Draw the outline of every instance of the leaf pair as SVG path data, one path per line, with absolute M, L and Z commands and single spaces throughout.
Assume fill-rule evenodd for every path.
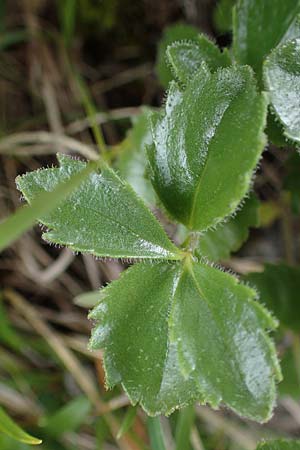
M 91 341 L 91 348 L 105 348 L 104 364 L 109 388 L 121 381 L 133 404 L 140 402 L 149 414 L 169 414 L 175 409 L 196 400 L 216 406 L 222 402 L 243 416 L 262 421 L 270 417 L 275 398 L 275 378 L 280 379 L 280 372 L 273 347 L 265 331 L 276 327 L 274 320 L 255 299 L 255 292 L 246 286 L 237 283 L 235 278 L 209 266 L 187 259 L 184 264 L 176 263 L 169 265 L 163 263 L 149 264 L 137 264 L 124 272 L 121 278 L 102 290 L 100 304 L 89 314 L 96 322 Z

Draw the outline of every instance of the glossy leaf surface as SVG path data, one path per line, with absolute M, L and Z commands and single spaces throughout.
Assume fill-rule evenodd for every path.
M 211 75 L 204 64 L 183 93 L 173 81 L 170 87 L 164 115 L 158 113 L 151 115 L 151 122 L 154 145 L 150 147 L 148 153 L 151 169 L 151 179 L 158 195 L 171 216 L 192 230 L 204 230 L 219 223 L 227 216 L 233 213 L 248 190 L 254 170 L 264 147 L 265 140 L 263 132 L 266 114 L 266 98 L 257 92 L 255 83 L 251 69 L 247 67 L 236 67 L 221 69 Z
M 298 440 L 276 440 L 272 441 L 267 441 L 262 443 L 258 445 L 257 450 L 300 450 L 300 441 Z
M 51 230 L 42 235 L 47 241 L 67 246 L 76 251 L 86 252 L 98 256 L 146 258 L 178 259 L 179 250 L 172 244 L 156 219 L 134 192 L 128 184 L 120 179 L 111 169 L 104 168 L 100 174 L 96 173 L 89 176 L 84 183 L 55 209 L 51 213 L 39 218 L 40 222 L 47 226 Z M 17 179 L 18 186 L 29 203 L 40 193 L 46 191 L 52 191 L 57 185 L 85 167 L 85 163 L 63 155 L 59 155 L 60 167 L 40 170 L 28 173 Z
M 272 317 L 254 300 L 255 292 L 246 286 L 239 284 L 235 278 L 203 264 L 187 261 L 184 265 L 180 263 L 167 264 L 157 263 L 152 265 L 138 264 L 125 271 L 121 278 L 102 290 L 100 303 L 90 315 L 96 322 L 91 341 L 91 348 L 105 348 L 104 361 L 108 387 L 121 382 L 133 403 L 140 402 L 148 414 L 168 413 L 195 400 L 216 406 L 223 402 L 240 414 L 261 421 L 269 419 L 273 407 L 275 395 L 275 377 L 280 378 L 280 373 L 273 345 L 265 331 L 273 328 L 276 324 Z M 132 326 L 127 327 L 130 319 Z
M 273 108 L 284 128 L 284 133 L 286 137 L 298 143 L 300 142 L 300 115 L 299 111 L 300 107 L 300 39 L 294 39 L 281 45 L 273 51 L 267 60 L 264 66 L 264 79 L 266 88 L 268 91 Z
M 252 273 L 247 276 L 247 281 L 257 289 L 264 303 L 276 316 L 280 320 L 280 324 L 288 328 L 294 329 L 296 332 L 300 332 L 300 315 L 298 314 L 299 306 L 300 278 L 300 268 L 292 267 L 282 263 L 277 265 L 267 264 L 265 266 L 264 272 Z
M 121 152 L 117 162 L 117 168 L 120 174 L 133 188 L 138 195 L 147 203 L 153 205 L 155 204 L 155 194 L 147 173 L 147 159 L 145 146 L 153 143 L 148 121 L 149 108 L 145 108 L 142 114 L 136 118 L 125 140 L 121 144 Z
M 228 259 L 230 256 L 231 252 L 236 252 L 249 237 L 249 227 L 257 227 L 259 222 L 258 211 L 259 201 L 253 196 L 245 201 L 245 203 L 236 215 L 223 224 L 220 224 L 214 229 L 209 230 L 200 237 L 197 249 L 197 254 L 210 260 L 217 261 Z
M 239 0 L 235 8 L 233 26 L 234 36 L 233 47 L 235 57 L 238 63 L 251 65 L 260 78 L 263 60 L 273 48 L 277 46 L 291 25 L 300 9 L 300 0 Z
M 167 56 L 176 79 L 186 85 L 192 78 L 196 72 L 200 69 L 203 62 L 207 64 L 208 68 L 213 72 L 217 70 L 220 67 L 226 67 L 231 64 L 231 60 L 228 51 L 221 52 L 215 44 L 204 35 L 199 35 L 197 41 L 178 41 L 167 47 Z
M 199 35 L 199 31 L 194 27 L 189 25 L 178 23 L 179 24 L 172 25 L 168 27 L 164 30 L 164 34 L 159 44 L 157 55 L 156 70 L 160 81 L 162 85 L 166 88 L 171 80 L 173 79 L 173 75 L 166 56 L 166 51 L 168 46 L 177 41 L 187 40 L 192 41 L 197 41 Z

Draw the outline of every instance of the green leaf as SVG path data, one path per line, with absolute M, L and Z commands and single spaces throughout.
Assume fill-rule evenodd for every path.
M 167 87 L 169 83 L 173 78 L 173 75 L 167 61 L 166 54 L 167 47 L 176 41 L 185 40 L 193 41 L 197 41 L 199 35 L 199 31 L 195 28 L 189 25 L 178 23 L 179 24 L 172 25 L 168 27 L 164 30 L 164 34 L 160 42 L 158 47 L 156 67 L 156 71 L 158 75 L 160 81 L 163 86 Z
M 209 230 L 200 237 L 196 253 L 200 256 L 205 257 L 212 261 L 216 261 L 229 259 L 231 252 L 236 252 L 249 237 L 249 227 L 257 227 L 259 223 L 258 211 L 259 201 L 253 196 L 251 196 L 237 213 L 234 217 L 230 218 L 227 222 L 220 224 L 214 229 Z
M 24 431 L 8 416 L 4 410 L 0 406 L 0 432 L 5 434 L 18 441 L 21 442 L 32 445 L 37 445 L 42 443 L 41 440 L 30 435 Z
M 276 440 L 272 441 L 267 441 L 259 444 L 257 448 L 257 450 L 300 450 L 300 441 L 296 440 Z
M 167 56 L 176 79 L 186 85 L 193 77 L 196 72 L 200 69 L 203 62 L 207 64 L 208 68 L 213 72 L 217 70 L 220 67 L 226 67 L 231 65 L 231 59 L 229 53 L 226 48 L 222 53 L 218 48 L 210 39 L 203 35 L 199 35 L 197 40 L 195 42 L 191 41 L 178 41 L 167 47 Z
M 151 145 L 152 141 L 151 130 L 150 132 L 148 121 L 148 115 L 151 110 L 148 108 L 144 108 L 143 113 L 134 121 L 133 125 L 124 141 L 120 144 L 121 152 L 116 166 L 122 178 L 126 180 L 140 197 L 148 204 L 153 205 L 155 204 L 155 195 L 150 181 L 147 176 L 147 162 L 145 146 L 147 145 Z
M 300 89 L 300 39 L 294 39 L 281 45 L 274 50 L 267 59 L 264 65 L 264 80 L 267 91 L 268 89 L 270 100 L 275 112 L 284 128 L 284 135 L 288 138 L 298 143 L 300 142 L 300 116 L 298 113 L 300 105 L 299 95 Z
M 275 378 L 280 379 L 280 371 L 272 343 L 265 330 L 275 328 L 276 322 L 255 299 L 255 292 L 246 286 L 240 284 L 231 276 L 201 263 L 191 263 L 188 258 L 185 264 L 177 263 L 167 264 L 160 262 L 153 264 L 138 264 L 125 271 L 119 279 L 103 289 L 99 305 L 91 312 L 90 317 L 96 321 L 90 344 L 93 349 L 103 348 L 107 386 L 112 387 L 120 381 L 134 405 L 139 401 L 149 415 L 167 414 L 196 400 L 216 407 L 223 402 L 241 415 L 260 421 L 265 421 L 270 417 L 275 399 Z
M 214 24 L 217 30 L 221 33 L 225 33 L 231 31 L 232 27 L 232 13 L 233 7 L 236 3 L 236 0 L 219 0 L 213 14 L 213 18 Z
M 300 315 L 295 311 L 298 311 L 300 284 L 300 269 L 296 267 L 291 267 L 282 263 L 277 265 L 270 264 L 266 264 L 263 272 L 253 273 L 247 275 L 246 280 L 260 292 L 260 297 L 266 305 L 278 318 L 281 325 L 299 332 L 300 330 Z
M 49 192 L 41 188 L 32 199 L 30 207 L 26 206 L 21 207 L 14 213 L 0 223 L 0 251 L 7 247 L 15 240 L 34 225 L 38 218 L 48 213 L 58 206 L 60 202 L 78 187 L 85 179 L 89 175 L 97 168 L 97 162 L 93 161 L 88 164 L 83 170 L 78 170 L 72 177 L 68 176 L 64 181 L 64 183 L 59 184 Z M 23 176 L 21 180 L 25 180 Z M 17 180 L 21 179 L 19 176 Z
M 91 403 L 86 397 L 82 396 L 78 396 L 65 405 L 49 418 L 44 419 L 42 425 L 46 427 L 47 433 L 54 437 L 57 437 L 66 432 L 73 431 L 77 429 L 83 422 L 85 422 L 91 410 Z
M 265 142 L 263 131 L 265 124 L 267 105 L 265 96 L 257 92 L 252 70 L 247 67 L 233 67 L 219 70 L 211 76 L 204 65 L 182 93 L 175 83 L 171 83 L 166 104 L 166 113 L 162 115 L 157 113 L 150 116 L 154 145 L 148 148 L 148 155 L 151 168 L 151 179 L 158 196 L 171 215 L 190 229 L 202 231 L 216 225 L 235 211 L 238 205 L 249 189 L 253 172 L 261 155 Z
M 248 64 L 252 66 L 260 79 L 263 61 L 272 49 L 278 45 L 299 12 L 300 10 L 300 0 L 239 0 L 234 10 L 233 21 L 233 32 L 234 30 L 233 46 L 234 56 L 239 64 Z
M 122 181 L 111 169 L 104 167 L 101 174 L 95 173 L 89 176 L 84 183 L 55 209 L 50 214 L 39 216 L 39 221 L 51 230 L 42 235 L 49 242 L 67 246 L 76 251 L 87 252 L 100 257 L 129 258 L 138 258 L 181 259 L 180 251 L 172 244 L 155 218 L 126 182 Z M 58 185 L 87 166 L 84 162 L 76 160 L 64 155 L 58 155 L 60 167 L 35 171 L 17 178 L 17 185 L 30 204 L 41 193 L 47 191 L 53 191 Z

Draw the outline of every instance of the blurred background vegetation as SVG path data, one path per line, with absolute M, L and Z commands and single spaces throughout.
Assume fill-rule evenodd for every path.
M 299 319 L 295 318 L 299 312 L 300 272 L 296 266 L 299 261 L 300 157 L 275 135 L 259 168 L 255 182 L 255 190 L 260 202 L 257 211 L 260 227 L 251 230 L 249 240 L 234 257 L 225 258 L 224 265 L 242 275 L 263 270 L 265 262 L 285 262 L 279 268 L 279 274 L 271 271 L 268 285 L 275 285 L 278 278 L 285 279 L 280 292 L 290 308 L 278 312 L 284 319 L 276 337 L 286 379 L 280 386 L 280 398 L 272 421 L 263 426 L 238 418 L 226 410 L 214 411 L 206 407 L 190 407 L 167 418 L 148 419 L 142 409 L 131 407 L 121 388 L 106 392 L 100 352 L 89 352 L 87 346 L 91 325 L 86 318 L 88 309 L 95 301 L 95 294 L 85 295 L 118 277 L 124 265 L 116 261 L 98 261 L 91 256 L 75 255 L 69 250 L 50 247 L 42 241 L 39 227 L 27 233 L 0 256 L 0 404 L 14 420 L 30 433 L 42 439 L 41 450 L 143 450 L 254 450 L 260 438 L 281 436 L 300 437 L 300 360 Z M 127 160 L 119 156 L 140 147 L 145 136 L 143 120 L 137 132 L 128 134 L 131 125 L 144 110 L 142 105 L 157 107 L 161 104 L 169 77 L 163 54 L 167 42 L 187 36 L 180 26 L 170 31 L 170 25 L 180 22 L 192 25 L 215 39 L 221 47 L 230 43 L 231 0 L 50 0 L 0 0 L 0 219 L 6 217 L 21 204 L 14 180 L 17 175 L 40 167 L 55 164 L 55 152 L 65 152 L 84 157 L 97 149 L 97 126 L 101 126 L 108 149 L 108 157 L 112 163 L 120 159 L 119 171 L 127 171 Z M 29 446 L 0 433 L 0 450 L 28 450 Z M 257 275 L 247 275 L 259 285 L 268 291 Z M 163 36 L 162 48 L 156 51 Z

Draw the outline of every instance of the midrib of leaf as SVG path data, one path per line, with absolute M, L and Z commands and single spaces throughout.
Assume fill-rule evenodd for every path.
M 171 253 L 166 249 L 158 245 L 153 243 L 150 241 L 144 239 L 138 234 L 136 232 L 126 225 L 125 225 L 113 218 L 109 215 L 105 213 L 100 213 L 99 211 L 95 210 L 91 207 L 92 208 L 88 208 L 93 212 L 93 214 L 101 219 L 103 216 L 110 220 L 110 221 L 115 223 L 128 232 L 142 241 L 152 246 L 154 246 L 161 249 L 163 253 Z M 184 257 L 183 256 L 180 252 L 179 248 L 178 250 L 177 257 L 175 253 L 174 252 L 174 257 L 160 258 L 163 259 L 167 259 L 171 261 L 173 260 L 175 261 L 180 260 Z M 56 231 L 56 227 L 53 227 L 45 222 L 42 222 L 44 225 L 50 228 L 55 231 Z M 84 213 L 84 208 L 80 205 L 79 205 L 75 208 L 78 210 L 83 210 L 83 214 Z M 151 258 L 155 258 L 153 256 L 151 257 L 144 256 L 143 259 Z M 165 232 L 161 226 L 161 229 L 164 234 Z M 149 210 L 150 214 L 152 214 L 153 213 Z M 154 214 L 153 217 L 155 218 Z M 50 232 L 51 234 L 51 229 Z
M 193 223 L 196 210 L 197 200 L 201 187 L 201 186 L 205 173 L 207 169 L 208 163 L 211 156 L 211 151 L 210 153 L 209 148 L 212 142 L 215 139 L 216 131 L 209 141 L 208 145 L 207 146 L 207 155 L 203 168 L 202 172 L 198 179 L 196 188 L 194 193 L 192 207 L 190 215 L 189 224 L 189 228 L 193 228 Z M 221 122 L 223 119 L 225 114 L 228 109 L 232 104 L 235 99 L 233 99 L 227 106 L 223 112 L 221 117 L 218 123 L 218 127 L 219 127 Z

